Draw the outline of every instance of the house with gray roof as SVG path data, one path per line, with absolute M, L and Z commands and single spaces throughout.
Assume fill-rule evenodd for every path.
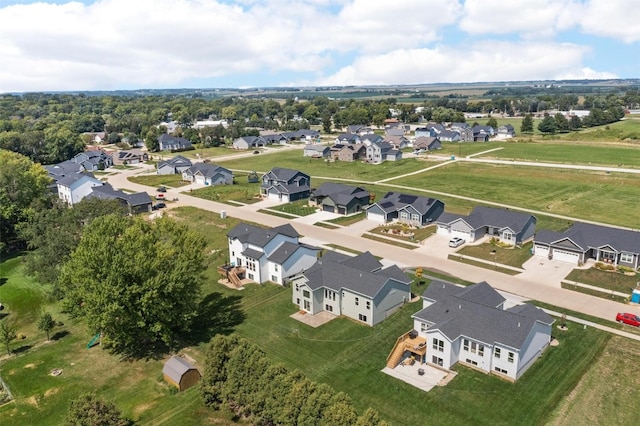
M 444 203 L 436 199 L 413 195 L 393 192 L 388 192 L 382 199 L 373 204 L 366 210 L 367 214 L 367 219 L 384 223 L 395 221 L 418 227 L 426 226 L 436 220 L 444 212 Z
M 167 160 L 158 162 L 157 167 L 157 175 L 174 174 L 180 174 L 192 166 L 191 160 L 179 155 L 174 157 Z
M 363 135 L 375 133 L 374 132 L 372 128 L 362 125 L 350 125 L 346 128 L 347 133 L 357 134 L 362 136 Z
M 460 137 L 460 133 L 456 131 L 448 130 L 443 130 L 438 134 L 438 138 L 440 141 L 447 142 L 459 142 L 461 138 Z
M 181 137 L 176 137 L 165 133 L 158 136 L 158 149 L 161 151 L 167 150 L 172 151 L 177 151 L 188 150 L 193 148 L 192 142 L 186 139 Z
M 358 143 L 360 144 L 337 144 L 332 146 L 330 154 L 332 159 L 335 161 L 341 161 L 352 162 L 360 159 L 366 157 L 366 149 L 365 145 Z
M 402 152 L 394 148 L 390 143 L 381 140 L 377 142 L 373 142 L 368 145 L 365 142 L 366 150 L 366 158 L 367 162 L 374 164 L 378 164 L 387 161 L 396 161 L 402 159 Z
M 337 183 L 325 182 L 318 188 L 311 191 L 310 198 L 310 203 L 319 207 L 324 211 L 346 215 L 356 213 L 362 211 L 369 205 L 370 195 L 369 191 L 361 187 L 356 187 Z
M 76 154 L 71 160 L 71 161 L 80 165 L 84 171 L 92 172 L 93 171 L 103 170 L 109 167 L 113 166 L 113 159 L 111 155 L 102 150 L 94 150 L 92 151 L 87 151 Z
M 329 158 L 331 152 L 331 148 L 325 145 L 315 144 L 307 144 L 303 151 L 303 156 L 313 158 Z
M 485 236 L 495 237 L 502 243 L 514 246 L 522 244 L 533 238 L 537 221 L 536 217 L 530 214 L 504 209 L 500 209 L 481 206 L 476 206 L 468 216 L 444 213 L 436 221 L 438 234 L 461 238 L 467 242 L 473 242 Z
M 362 139 L 361 136 L 355 133 L 343 133 L 345 134 L 340 134 L 335 140 L 336 145 L 337 144 L 358 144 L 362 143 Z
M 414 323 L 414 333 L 426 342 L 426 353 L 421 361 L 448 370 L 459 363 L 484 372 L 497 375 L 511 381 L 519 379 L 534 363 L 550 344 L 553 319 L 541 309 L 529 304 L 522 304 L 505 309 L 505 299 L 485 281 L 467 287 L 463 287 L 439 281 L 433 281 L 422 295 L 423 309 L 412 316 Z
M 509 139 L 515 137 L 516 133 L 514 127 L 510 124 L 506 124 L 499 127 L 496 134 L 496 139 L 502 140 L 507 139 Z
M 404 135 L 401 135 L 397 136 L 385 136 L 384 141 L 390 143 L 393 147 L 395 149 L 400 150 L 405 148 L 409 146 L 410 145 L 410 141 Z
M 74 173 L 62 176 L 56 180 L 57 191 L 59 198 L 71 206 L 75 205 L 88 195 L 92 193 L 94 187 L 99 187 L 105 184 L 89 172 L 84 172 L 82 173 Z
M 286 202 L 290 202 L 302 199 L 308 198 L 310 194 L 310 176 L 300 171 L 289 169 L 276 167 L 262 176 L 262 183 L 260 189 L 262 196 L 273 200 L 277 200 Z
M 414 152 L 418 152 L 433 151 L 441 148 L 441 141 L 436 137 L 431 137 L 421 136 L 417 137 L 413 143 Z
M 176 387 L 179 391 L 183 391 L 193 386 L 201 379 L 201 375 L 198 369 L 185 359 L 180 357 L 173 356 L 164 364 L 162 372 L 165 381 Z
M 538 231 L 534 238 L 534 255 L 543 257 L 578 264 L 584 263 L 590 260 L 638 269 L 640 265 L 640 232 L 591 224 L 575 222 L 569 230 L 562 232 L 543 230 Z
M 291 278 L 292 300 L 300 309 L 311 314 L 322 312 L 328 312 L 338 316 L 342 315 L 373 327 L 402 307 L 411 297 L 411 280 L 395 264 L 385 268 L 369 251 L 353 257 L 329 251 L 307 270 Z
M 233 141 L 232 146 L 235 149 L 247 150 L 248 149 L 254 148 L 265 147 L 271 143 L 266 139 L 261 136 L 242 136 Z
M 233 173 L 227 169 L 217 165 L 205 163 L 197 163 L 182 172 L 182 179 L 186 181 L 193 182 L 207 186 L 212 185 L 233 185 Z
M 96 198 L 108 200 L 117 200 L 128 210 L 129 214 L 147 213 L 152 211 L 152 200 L 148 193 L 144 192 L 128 194 L 120 190 L 115 190 L 110 184 L 106 183 L 104 185 L 93 187 L 92 192 L 87 195 L 87 198 Z
M 240 223 L 227 233 L 230 264 L 245 268 L 247 278 L 259 283 L 270 281 L 283 285 L 286 279 L 307 269 L 315 263 L 320 249 L 300 242 L 298 232 L 289 224 L 267 229 L 244 223 Z

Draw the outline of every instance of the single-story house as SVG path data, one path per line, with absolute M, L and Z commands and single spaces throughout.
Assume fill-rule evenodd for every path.
M 234 140 L 232 145 L 234 149 L 239 149 L 246 150 L 252 148 L 264 147 L 269 144 L 268 140 L 260 136 L 244 136 L 238 138 Z
M 441 148 L 441 140 L 435 137 L 429 137 L 421 136 L 417 137 L 413 143 L 413 147 L 414 151 L 422 152 L 427 151 L 433 151 Z
M 473 242 L 486 235 L 497 238 L 500 242 L 511 245 L 520 245 L 534 237 L 537 219 L 534 215 L 509 210 L 478 206 L 467 216 L 444 213 L 436 220 L 438 234 L 461 238 L 468 242 Z
M 507 124 L 499 127 L 496 134 L 496 139 L 502 140 L 505 139 L 509 139 L 515 137 L 516 133 L 514 128 L 511 124 Z
M 176 137 L 165 133 L 158 137 L 158 149 L 161 151 L 168 150 L 172 151 L 187 150 L 193 148 L 191 141 L 181 137 Z
M 147 213 L 152 211 L 152 200 L 148 193 L 144 192 L 129 194 L 123 192 L 123 191 L 114 189 L 110 184 L 106 183 L 104 185 L 93 187 L 91 193 L 87 195 L 87 198 L 97 198 L 109 200 L 118 200 L 122 206 L 126 208 L 130 214 Z
M 419 227 L 427 225 L 438 219 L 444 210 L 444 203 L 436 199 L 393 192 L 388 192 L 382 199 L 367 208 L 367 219 L 384 223 L 392 221 L 396 221 Z
M 183 358 L 173 356 L 164 364 L 162 372 L 165 381 L 174 386 L 180 391 L 183 391 L 195 385 L 201 379 L 201 375 L 197 368 Z
M 270 199 L 290 202 L 302 199 L 308 198 L 310 194 L 310 176 L 300 171 L 289 169 L 276 167 L 262 176 L 262 183 L 260 189 L 262 196 Z
M 343 315 L 370 326 L 376 325 L 394 313 L 411 299 L 411 280 L 395 265 L 385 268 L 369 251 L 353 257 L 333 252 L 327 252 L 324 256 L 317 260 L 311 267 L 300 274 L 291 278 L 292 300 L 300 309 L 311 314 L 316 314 L 323 311 L 339 315 Z
M 451 142 L 459 142 L 461 138 L 460 137 L 460 133 L 456 131 L 450 130 L 444 130 L 438 134 L 438 137 L 440 141 Z
M 229 185 L 233 184 L 233 173 L 227 169 L 213 164 L 201 163 L 197 163 L 182 172 L 182 179 L 186 181 L 193 182 L 204 185 Z
M 157 167 L 157 175 L 174 174 L 180 174 L 192 166 L 192 161 L 182 156 L 178 155 L 178 156 L 171 158 L 167 160 L 158 162 Z
M 362 125 L 348 125 L 346 131 L 347 133 L 351 133 L 360 135 L 364 135 L 374 133 L 373 129 L 369 127 Z
M 316 158 L 329 158 L 331 152 L 331 148 L 325 145 L 315 144 L 309 144 L 305 146 L 303 152 L 303 156 L 307 157 Z
M 356 187 L 337 183 L 325 182 L 318 188 L 312 191 L 310 195 L 310 202 L 322 208 L 323 211 L 341 214 L 349 214 L 356 213 L 364 209 L 369 205 L 370 193 L 362 187 Z
M 149 157 L 147 152 L 144 152 L 138 149 L 134 149 L 130 150 L 123 150 L 118 152 L 113 159 L 115 165 L 127 165 L 136 164 L 148 161 Z
M 439 281 L 433 281 L 422 295 L 423 309 L 413 315 L 415 336 L 425 342 L 426 349 L 422 361 L 446 370 L 459 363 L 487 373 L 495 374 L 510 381 L 518 380 L 535 362 L 550 344 L 553 319 L 541 309 L 529 304 L 520 304 L 504 310 L 505 298 L 484 281 L 467 287 L 463 287 Z
M 568 230 L 564 232 L 557 232 L 545 230 L 538 231 L 534 238 L 534 255 L 559 260 L 576 264 L 580 264 L 592 259 L 596 261 L 638 269 L 640 265 L 640 232 L 585 223 L 577 222 Z

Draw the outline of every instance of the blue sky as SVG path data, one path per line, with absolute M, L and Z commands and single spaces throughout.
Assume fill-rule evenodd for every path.
M 601 78 L 639 78 L 640 65 L 640 8 L 635 0 L 393 0 L 184 0 L 86 0 L 73 2 L 62 0 L 0 0 L 0 92 L 60 90 L 97 90 L 186 87 L 200 88 L 233 87 L 399 84 Z

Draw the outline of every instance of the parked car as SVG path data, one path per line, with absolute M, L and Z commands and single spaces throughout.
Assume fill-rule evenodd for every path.
M 167 189 L 163 186 L 157 188 L 157 192 L 163 193 L 167 192 Z
M 165 198 L 165 194 L 163 193 L 157 193 L 156 195 L 156 199 L 163 199 Z
M 158 203 L 157 203 L 151 208 L 154 210 L 156 210 L 161 209 L 166 207 L 166 204 L 162 202 Z
M 637 327 L 640 327 L 640 316 L 637 315 L 632 313 L 618 313 L 616 316 L 616 320 L 617 322 L 626 324 Z
M 260 154 L 260 151 L 256 150 L 252 152 L 254 153 L 252 154 Z
M 460 246 L 465 243 L 465 240 L 461 238 L 457 237 L 453 237 L 449 242 L 449 247 L 456 248 Z

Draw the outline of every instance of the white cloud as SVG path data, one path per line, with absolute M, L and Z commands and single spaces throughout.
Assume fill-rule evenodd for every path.
M 574 78 L 614 78 L 613 74 L 594 71 L 582 66 L 582 57 L 589 49 L 580 45 L 546 42 L 504 42 L 482 41 L 468 46 L 465 50 L 443 46 L 435 48 L 401 49 L 383 54 L 359 57 L 353 64 L 343 68 L 331 76 L 319 79 L 315 84 L 322 85 L 373 85 L 454 82 L 510 81 L 567 78 L 570 74 Z
M 635 0 L 590 0 L 585 5 L 583 9 L 583 14 L 579 22 L 583 31 L 590 34 L 609 37 L 621 40 L 626 43 L 632 43 L 640 41 L 640 4 Z

